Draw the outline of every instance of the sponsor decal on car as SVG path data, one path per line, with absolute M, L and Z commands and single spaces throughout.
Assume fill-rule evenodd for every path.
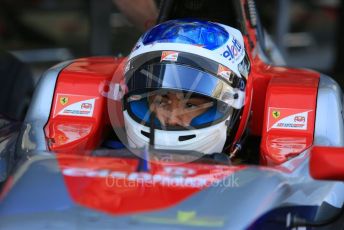
M 122 169 L 109 169 L 105 168 L 101 169 L 96 169 L 81 167 L 67 167 L 62 170 L 64 176 L 72 177 L 101 178 L 105 179 L 105 182 L 108 187 L 120 187 L 126 185 L 131 186 L 133 185 L 144 184 L 178 187 L 200 188 L 211 185 L 216 186 L 238 187 L 239 183 L 238 179 L 234 174 L 233 168 L 229 169 L 224 167 L 216 167 L 208 171 L 209 169 L 204 171 L 186 167 L 178 166 L 179 167 L 171 166 L 160 168 L 155 168 L 150 172 L 129 172 Z M 221 179 L 228 178 L 225 182 Z
M 91 108 L 93 107 L 91 103 L 82 103 L 81 105 L 81 109 L 89 110 L 93 109 Z
M 190 176 L 196 174 L 196 171 L 194 169 L 183 167 L 165 167 L 163 172 L 174 177 L 181 176 Z
M 306 119 L 305 121 L 306 118 L 303 116 L 295 116 L 294 119 L 295 122 L 300 122 L 305 123 Z
M 102 177 L 106 179 L 106 183 L 110 186 L 118 180 L 122 180 L 133 181 L 137 183 L 143 183 L 160 184 L 166 186 L 180 187 L 178 186 L 186 187 L 203 187 L 209 185 L 211 181 L 204 177 L 182 176 L 174 176 L 168 175 L 164 173 L 153 174 L 144 172 L 134 172 L 114 171 L 103 169 L 104 170 L 99 170 L 80 168 L 68 168 L 63 170 L 63 174 L 66 176 L 79 177 L 95 177 L 97 178 Z
M 270 106 L 269 110 L 268 125 L 267 130 L 274 129 L 281 129 L 302 130 L 307 130 L 308 124 L 308 115 L 311 110 L 298 109 L 286 108 L 271 108 Z
M 66 105 L 67 104 L 69 99 L 67 98 L 69 97 L 61 97 L 59 101 L 60 101 L 61 105 Z
M 272 116 L 276 119 L 280 117 L 280 111 L 278 110 L 273 110 L 272 112 Z
M 57 115 L 68 116 L 69 116 L 92 117 L 93 115 L 96 98 L 90 98 L 86 96 L 76 95 L 69 95 L 59 94 L 58 93 L 57 98 L 58 103 L 55 103 L 54 113 L 54 117 L 59 116 Z
M 171 61 L 176 62 L 178 59 L 179 52 L 171 51 L 163 51 L 161 57 L 161 61 L 160 59 L 161 63 L 163 61 Z

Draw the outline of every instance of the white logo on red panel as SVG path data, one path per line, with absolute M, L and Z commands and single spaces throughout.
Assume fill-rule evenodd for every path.
M 268 130 L 271 129 L 279 129 L 300 130 L 307 130 L 308 118 L 308 114 L 311 110 L 307 111 L 300 109 L 278 108 L 271 108 L 270 106 L 269 110 L 268 125 Z
M 95 98 L 87 99 L 86 100 L 87 96 L 73 95 L 64 95 L 58 94 L 58 98 L 56 99 L 60 102 L 56 104 L 54 112 L 54 117 L 58 115 L 71 116 L 88 117 L 92 117 L 93 115 L 95 102 Z

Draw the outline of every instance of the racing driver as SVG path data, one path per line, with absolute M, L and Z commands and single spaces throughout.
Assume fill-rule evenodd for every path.
M 194 150 L 205 154 L 220 153 L 233 154 L 244 135 L 244 130 L 239 128 L 241 123 L 247 124 L 243 114 L 243 109 L 246 103 L 245 98 L 246 85 L 250 66 L 245 50 L 242 34 L 238 30 L 225 25 L 212 22 L 190 19 L 168 21 L 154 27 L 141 36 L 130 54 L 125 69 L 126 94 L 123 99 L 123 109 L 126 133 L 129 146 L 135 148 L 142 148 L 150 144 L 154 149 L 169 150 Z

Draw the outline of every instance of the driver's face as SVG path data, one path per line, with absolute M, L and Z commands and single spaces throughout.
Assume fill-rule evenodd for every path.
M 177 92 L 169 92 L 165 94 L 161 94 L 153 95 L 149 97 L 150 110 L 155 113 L 157 117 L 163 126 L 175 126 L 188 127 L 193 118 L 194 118 L 206 111 L 206 110 L 213 105 L 213 102 L 205 98 L 199 97 L 188 97 L 185 94 Z

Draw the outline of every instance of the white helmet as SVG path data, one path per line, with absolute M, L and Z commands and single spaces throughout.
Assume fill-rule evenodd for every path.
M 134 148 L 142 148 L 152 143 L 155 149 L 174 150 L 191 150 L 209 154 L 223 151 L 224 147 L 231 146 L 244 104 L 246 84 L 248 74 L 249 64 L 245 56 L 243 37 L 239 31 L 231 27 L 216 23 L 190 19 L 168 21 L 158 25 L 146 32 L 139 40 L 130 54 L 125 70 L 125 79 L 127 91 L 123 99 L 123 111 L 126 131 L 129 145 Z M 191 117 L 185 125 L 176 125 L 164 122 L 158 114 L 159 110 L 153 110 L 153 98 L 169 95 L 171 92 L 183 95 L 183 101 L 187 100 L 191 97 L 203 98 L 207 105 L 197 116 Z M 171 109 L 168 119 L 173 117 L 175 112 Z

